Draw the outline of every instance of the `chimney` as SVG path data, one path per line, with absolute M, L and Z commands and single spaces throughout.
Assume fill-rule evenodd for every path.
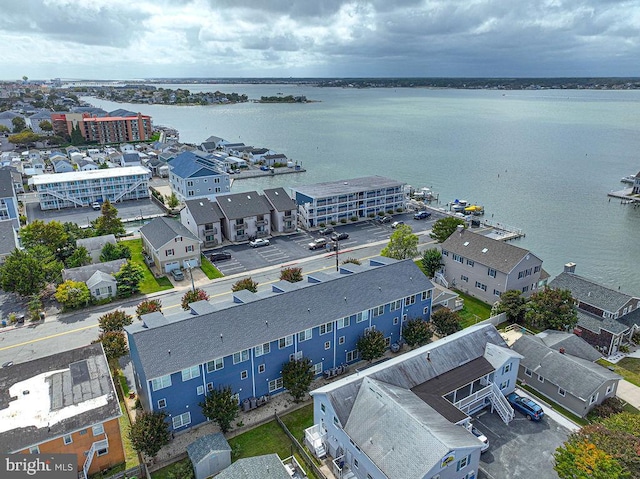
M 464 229 L 464 225 L 457 225 L 457 232 L 461 235 L 463 234 L 465 227 Z
M 575 273 L 576 263 L 571 262 L 564 264 L 564 272 L 573 274 Z
M 565 354 L 565 348 L 562 347 L 560 348 L 559 349 L 560 354 Z

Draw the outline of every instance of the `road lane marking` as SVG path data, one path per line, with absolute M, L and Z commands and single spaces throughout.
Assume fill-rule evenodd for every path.
M 40 338 L 37 338 L 17 344 L 0 348 L 0 351 L 2 351 L 18 347 L 29 345 L 38 342 L 58 337 L 74 333 L 83 331 L 88 329 L 100 327 L 96 324 L 94 325 L 86 326 L 81 328 L 77 328 L 73 330 L 58 333 Z

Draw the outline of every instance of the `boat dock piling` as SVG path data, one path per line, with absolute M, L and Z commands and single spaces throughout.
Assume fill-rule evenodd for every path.
M 485 227 L 490 227 L 494 230 L 486 236 L 499 240 L 506 241 L 516 239 L 521 237 L 525 237 L 526 235 L 522 229 L 513 227 L 500 222 L 495 222 L 486 218 L 482 223 Z

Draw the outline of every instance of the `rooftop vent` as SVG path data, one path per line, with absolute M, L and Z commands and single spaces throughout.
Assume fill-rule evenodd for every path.
M 469 245 L 469 241 L 465 241 L 463 244 L 464 247 L 465 245 L 465 247 Z

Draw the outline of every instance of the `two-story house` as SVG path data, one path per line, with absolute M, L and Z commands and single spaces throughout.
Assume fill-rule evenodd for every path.
M 139 229 L 145 254 L 149 257 L 159 271 L 168 273 L 174 269 L 196 267 L 200 266 L 200 240 L 184 226 L 180 222 L 164 217 L 157 217 Z
M 180 219 L 182 224 L 197 237 L 201 240 L 204 248 L 211 248 L 222 243 L 223 239 L 221 221 L 224 217 L 222 212 L 217 203 L 211 201 L 206 198 L 185 201 L 185 207 L 180 212 Z
M 510 422 L 515 413 L 504 396 L 514 391 L 521 356 L 509 348 L 493 325 L 485 324 L 470 327 L 432 343 L 364 369 L 312 391 L 314 406 L 314 425 L 305 431 L 305 442 L 317 457 L 329 456 L 335 477 L 384 479 L 427 478 L 456 479 L 477 477 L 482 444 L 471 432 L 471 416 L 488 407 L 497 412 L 505 423 Z
M 203 198 L 213 199 L 216 195 L 229 193 L 230 189 L 230 181 L 229 174 L 224 170 L 216 167 L 215 162 L 207 162 L 201 157 L 189 151 L 184 151 L 168 162 L 169 170 L 169 180 L 172 190 L 181 201 L 185 201 L 190 199 Z
M 0 451 L 5 454 L 76 454 L 78 463 L 78 474 L 84 479 L 105 469 L 124 463 L 125 459 L 120 427 L 118 419 L 122 414 L 106 357 L 101 342 L 0 369 Z
M 230 194 L 219 197 L 215 200 L 219 207 L 223 215 L 221 222 L 222 234 L 232 242 L 246 241 L 253 237 L 259 238 L 269 236 L 271 231 L 271 210 L 270 205 L 264 197 L 255 191 L 241 193 Z
M 446 285 L 454 287 L 489 304 L 498 301 L 501 294 L 508 290 L 517 290 L 527 297 L 544 285 L 547 275 L 542 268 L 542 260 L 528 250 L 468 230 L 461 226 L 441 244 L 442 260 Z
M 203 301 L 191 304 L 191 312 L 165 318 L 161 313 L 144 314 L 142 321 L 126 327 L 130 348 L 136 386 L 141 403 L 146 410 L 166 412 L 170 416 L 172 431 L 180 431 L 206 421 L 199 405 L 207 391 L 229 385 L 240 404 L 249 400 L 283 392 L 282 365 L 293 359 L 307 358 L 311 360 L 315 376 L 358 360 L 357 340 L 367 329 L 374 328 L 383 333 L 387 345 L 398 342 L 404 322 L 409 318 L 429 319 L 431 310 L 432 284 L 411 260 L 399 261 L 388 258 L 372 258 L 367 265 L 343 264 L 338 272 L 317 272 L 309 274 L 306 281 L 292 283 L 280 281 L 273 284 L 270 291 L 264 290 L 254 294 L 246 290 L 235 292 L 231 300 L 213 304 Z
M 272 189 L 265 189 L 263 192 L 265 198 L 271 207 L 271 227 L 273 232 L 293 232 L 297 227 L 297 209 L 295 203 L 286 192 L 283 188 L 274 188 Z
M 562 273 L 552 280 L 548 285 L 553 288 L 569 290 L 576 303 L 578 318 L 578 322 L 573 332 L 580 336 L 606 356 L 615 354 L 623 343 L 630 340 L 635 332 L 640 328 L 640 298 L 607 287 L 575 274 L 576 263 L 567 263 Z
M 546 345 L 541 337 L 528 335 L 523 335 L 512 345 L 512 349 L 522 355 L 518 376 L 520 380 L 561 406 L 579 416 L 584 417 L 595 407 L 600 404 L 606 399 L 615 396 L 619 382 L 622 378 L 613 372 L 587 359 L 571 355 L 563 347 L 557 350 Z

